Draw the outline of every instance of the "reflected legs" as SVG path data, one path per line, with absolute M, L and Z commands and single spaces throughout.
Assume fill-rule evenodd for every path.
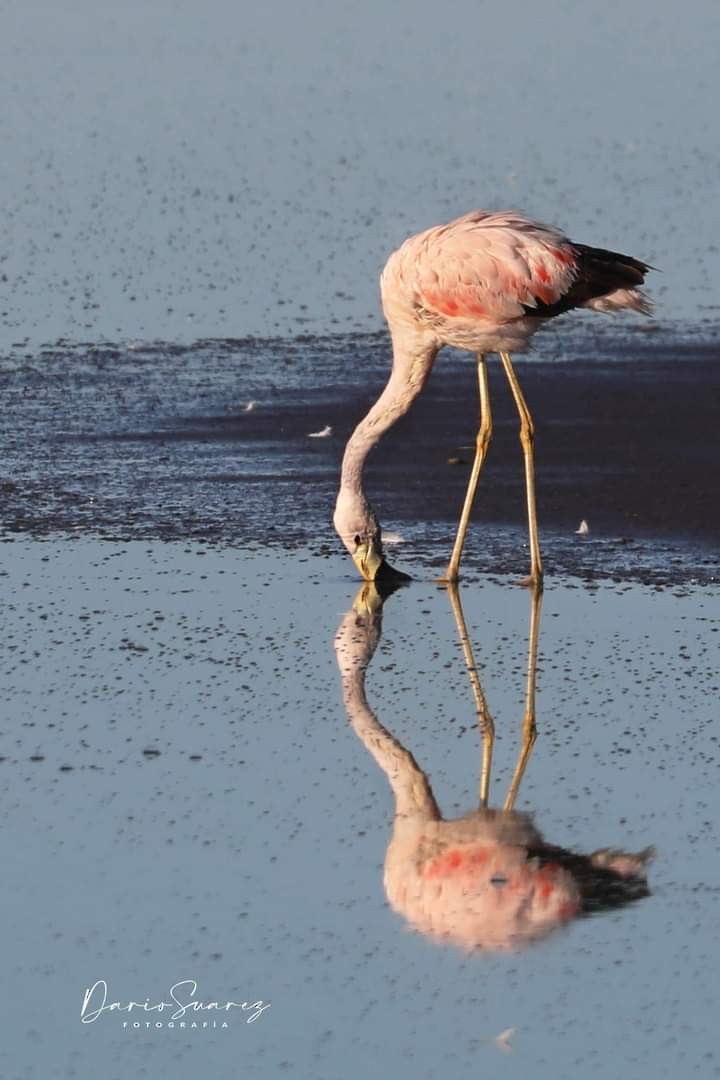
M 464 617 L 457 585 L 449 582 L 448 590 L 475 701 L 479 727 L 483 745 L 481 774 L 479 796 L 480 806 L 484 808 L 488 805 L 489 786 L 495 731 L 493 719 L 489 711 L 478 673 Z
M 464 616 L 457 584 L 448 583 L 448 592 L 472 689 L 482 741 L 482 762 L 479 795 L 479 804 L 482 809 L 488 807 L 489 791 L 495 734 L 495 727 L 480 680 Z M 539 631 L 542 602 L 542 591 L 538 586 L 532 589 L 531 600 L 525 704 L 522 729 L 522 740 L 518 759 L 504 804 L 504 810 L 508 811 L 513 809 L 526 768 L 537 738 L 536 719 L 536 690 Z
M 540 618 L 542 603 L 542 589 L 536 586 L 532 592 L 529 636 L 525 710 L 523 720 L 521 751 L 504 805 L 505 810 L 512 810 L 514 805 L 525 770 L 537 738 L 536 719 L 536 694 L 537 660 Z

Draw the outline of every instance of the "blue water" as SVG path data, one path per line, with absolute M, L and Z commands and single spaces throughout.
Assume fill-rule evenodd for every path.
M 574 922 L 525 952 L 467 953 L 414 934 L 386 904 L 381 874 L 393 813 L 388 782 L 353 731 L 343 708 L 332 640 L 357 591 L 343 559 L 255 552 L 236 559 L 201 545 L 79 540 L 4 545 L 6 720 L 2 745 L 4 1038 L 0 1056 L 5 1077 L 178 1078 L 245 1074 L 265 1080 L 292 1074 L 317 1080 L 364 1077 L 369 1066 L 396 1078 L 476 1075 L 489 1071 L 511 1078 L 627 1075 L 639 1078 L 716 1074 L 714 973 L 720 958 L 718 903 L 717 587 L 663 591 L 627 584 L 588 591 L 571 580 L 552 582 L 546 594 L 540 630 L 537 712 L 539 737 L 518 800 L 550 841 L 585 853 L 609 846 L 658 849 L 649 871 L 650 897 L 605 914 Z M 366 695 L 378 718 L 426 770 L 443 814 L 455 817 L 476 807 L 481 749 L 470 688 L 446 592 L 426 578 L 387 600 L 381 641 L 367 673 Z M 525 689 L 529 596 L 506 581 L 468 584 L 461 599 L 497 735 L 490 803 L 501 804 L 517 757 Z M 199 999 L 271 1002 L 252 1026 L 234 1013 L 227 1030 L 155 1028 L 124 1029 L 125 1012 L 105 1013 L 89 1025 L 79 1020 L 84 991 L 104 978 L 112 1001 L 161 1001 L 176 980 L 196 979 Z M 504 1053 L 493 1040 L 510 1027 L 512 1052 Z
M 461 0 L 446 5 L 372 0 L 360 6 L 316 0 L 298 6 L 283 0 L 264 5 L 160 0 L 119 5 L 91 0 L 29 1 L 8 11 L 3 27 L 0 186 L 3 196 L 0 284 L 1 348 L 17 341 L 160 338 L 174 342 L 214 336 L 378 328 L 377 277 L 387 255 L 407 234 L 474 208 L 512 205 L 564 228 L 577 240 L 625 250 L 663 269 L 651 282 L 662 318 L 697 321 L 717 313 L 720 216 L 715 190 L 719 159 L 716 134 L 718 7 L 710 0 L 575 4 L 568 2 L 482 4 Z

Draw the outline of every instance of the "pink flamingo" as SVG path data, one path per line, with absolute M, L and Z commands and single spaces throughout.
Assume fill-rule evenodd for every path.
M 520 439 L 524 456 L 531 562 L 530 585 L 542 586 L 542 567 L 536 516 L 533 445 L 534 426 L 509 354 L 526 349 L 530 338 L 547 320 L 579 306 L 609 313 L 627 308 L 650 315 L 652 304 L 639 288 L 650 266 L 629 256 L 572 242 L 556 229 L 531 220 L 514 211 L 474 211 L 446 225 L 432 228 L 412 237 L 390 256 L 381 276 L 382 305 L 391 334 L 393 350 L 392 372 L 383 392 L 350 437 L 343 458 L 340 488 L 334 516 L 335 528 L 365 580 L 407 576 L 390 569 L 383 555 L 381 527 L 363 489 L 363 469 L 368 453 L 385 431 L 406 413 L 424 387 L 439 349 L 445 344 L 477 353 L 480 402 L 480 421 L 474 460 L 452 554 L 443 580 L 457 582 L 461 556 L 480 472 L 493 433 L 485 354 L 498 352 L 520 416 Z
M 478 809 L 459 818 L 443 818 L 427 775 L 410 752 L 381 724 L 366 697 L 366 674 L 381 637 L 384 598 L 374 583 L 365 583 L 341 623 L 334 642 L 345 708 L 353 729 L 386 775 L 394 796 L 395 814 L 384 866 L 384 886 L 390 906 L 416 930 L 433 939 L 473 950 L 519 949 L 586 914 L 617 908 L 649 895 L 646 867 L 654 852 L 650 846 L 637 854 L 609 847 L 586 855 L 547 842 L 529 815 L 513 809 L 536 739 L 535 698 L 541 591 L 532 591 L 525 705 L 520 752 L 502 811 L 488 806 L 495 727 L 480 681 L 456 585 L 450 584 L 448 590 L 470 680 L 483 746 Z

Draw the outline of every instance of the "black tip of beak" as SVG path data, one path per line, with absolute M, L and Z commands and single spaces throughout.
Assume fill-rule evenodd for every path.
M 379 592 L 384 595 L 389 595 L 398 588 L 412 581 L 411 576 L 390 566 L 384 558 L 383 561 L 377 572 L 374 582 Z

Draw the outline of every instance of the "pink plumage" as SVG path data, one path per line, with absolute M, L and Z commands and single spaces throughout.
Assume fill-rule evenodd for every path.
M 542 588 L 542 565 L 538 535 L 534 475 L 534 425 L 509 354 L 525 350 L 532 335 L 549 319 L 579 306 L 609 312 L 627 309 L 649 314 L 653 307 L 640 288 L 650 266 L 632 257 L 574 242 L 555 228 L 538 223 L 514 211 L 474 211 L 446 225 L 431 228 L 406 240 L 389 258 L 381 277 L 382 301 L 393 343 L 393 366 L 386 388 L 350 437 L 345 450 L 334 518 L 335 528 L 364 579 L 399 575 L 385 563 L 380 525 L 363 489 L 363 469 L 370 449 L 390 426 L 406 413 L 426 383 L 438 352 L 445 344 L 477 353 L 481 418 L 474 461 L 445 580 L 455 582 L 479 477 L 492 433 L 486 354 L 499 353 L 518 412 L 525 471 L 531 564 L 529 584 Z
M 383 305 L 389 322 L 408 319 L 434 330 L 444 343 L 481 352 L 516 351 L 526 347 L 530 337 L 545 320 L 579 305 L 608 311 L 626 308 L 649 313 L 650 303 L 638 289 L 649 266 L 630 257 L 572 242 L 556 229 L 531 220 L 514 211 L 474 211 L 446 225 L 434 227 L 408 239 L 389 259 L 381 277 Z

